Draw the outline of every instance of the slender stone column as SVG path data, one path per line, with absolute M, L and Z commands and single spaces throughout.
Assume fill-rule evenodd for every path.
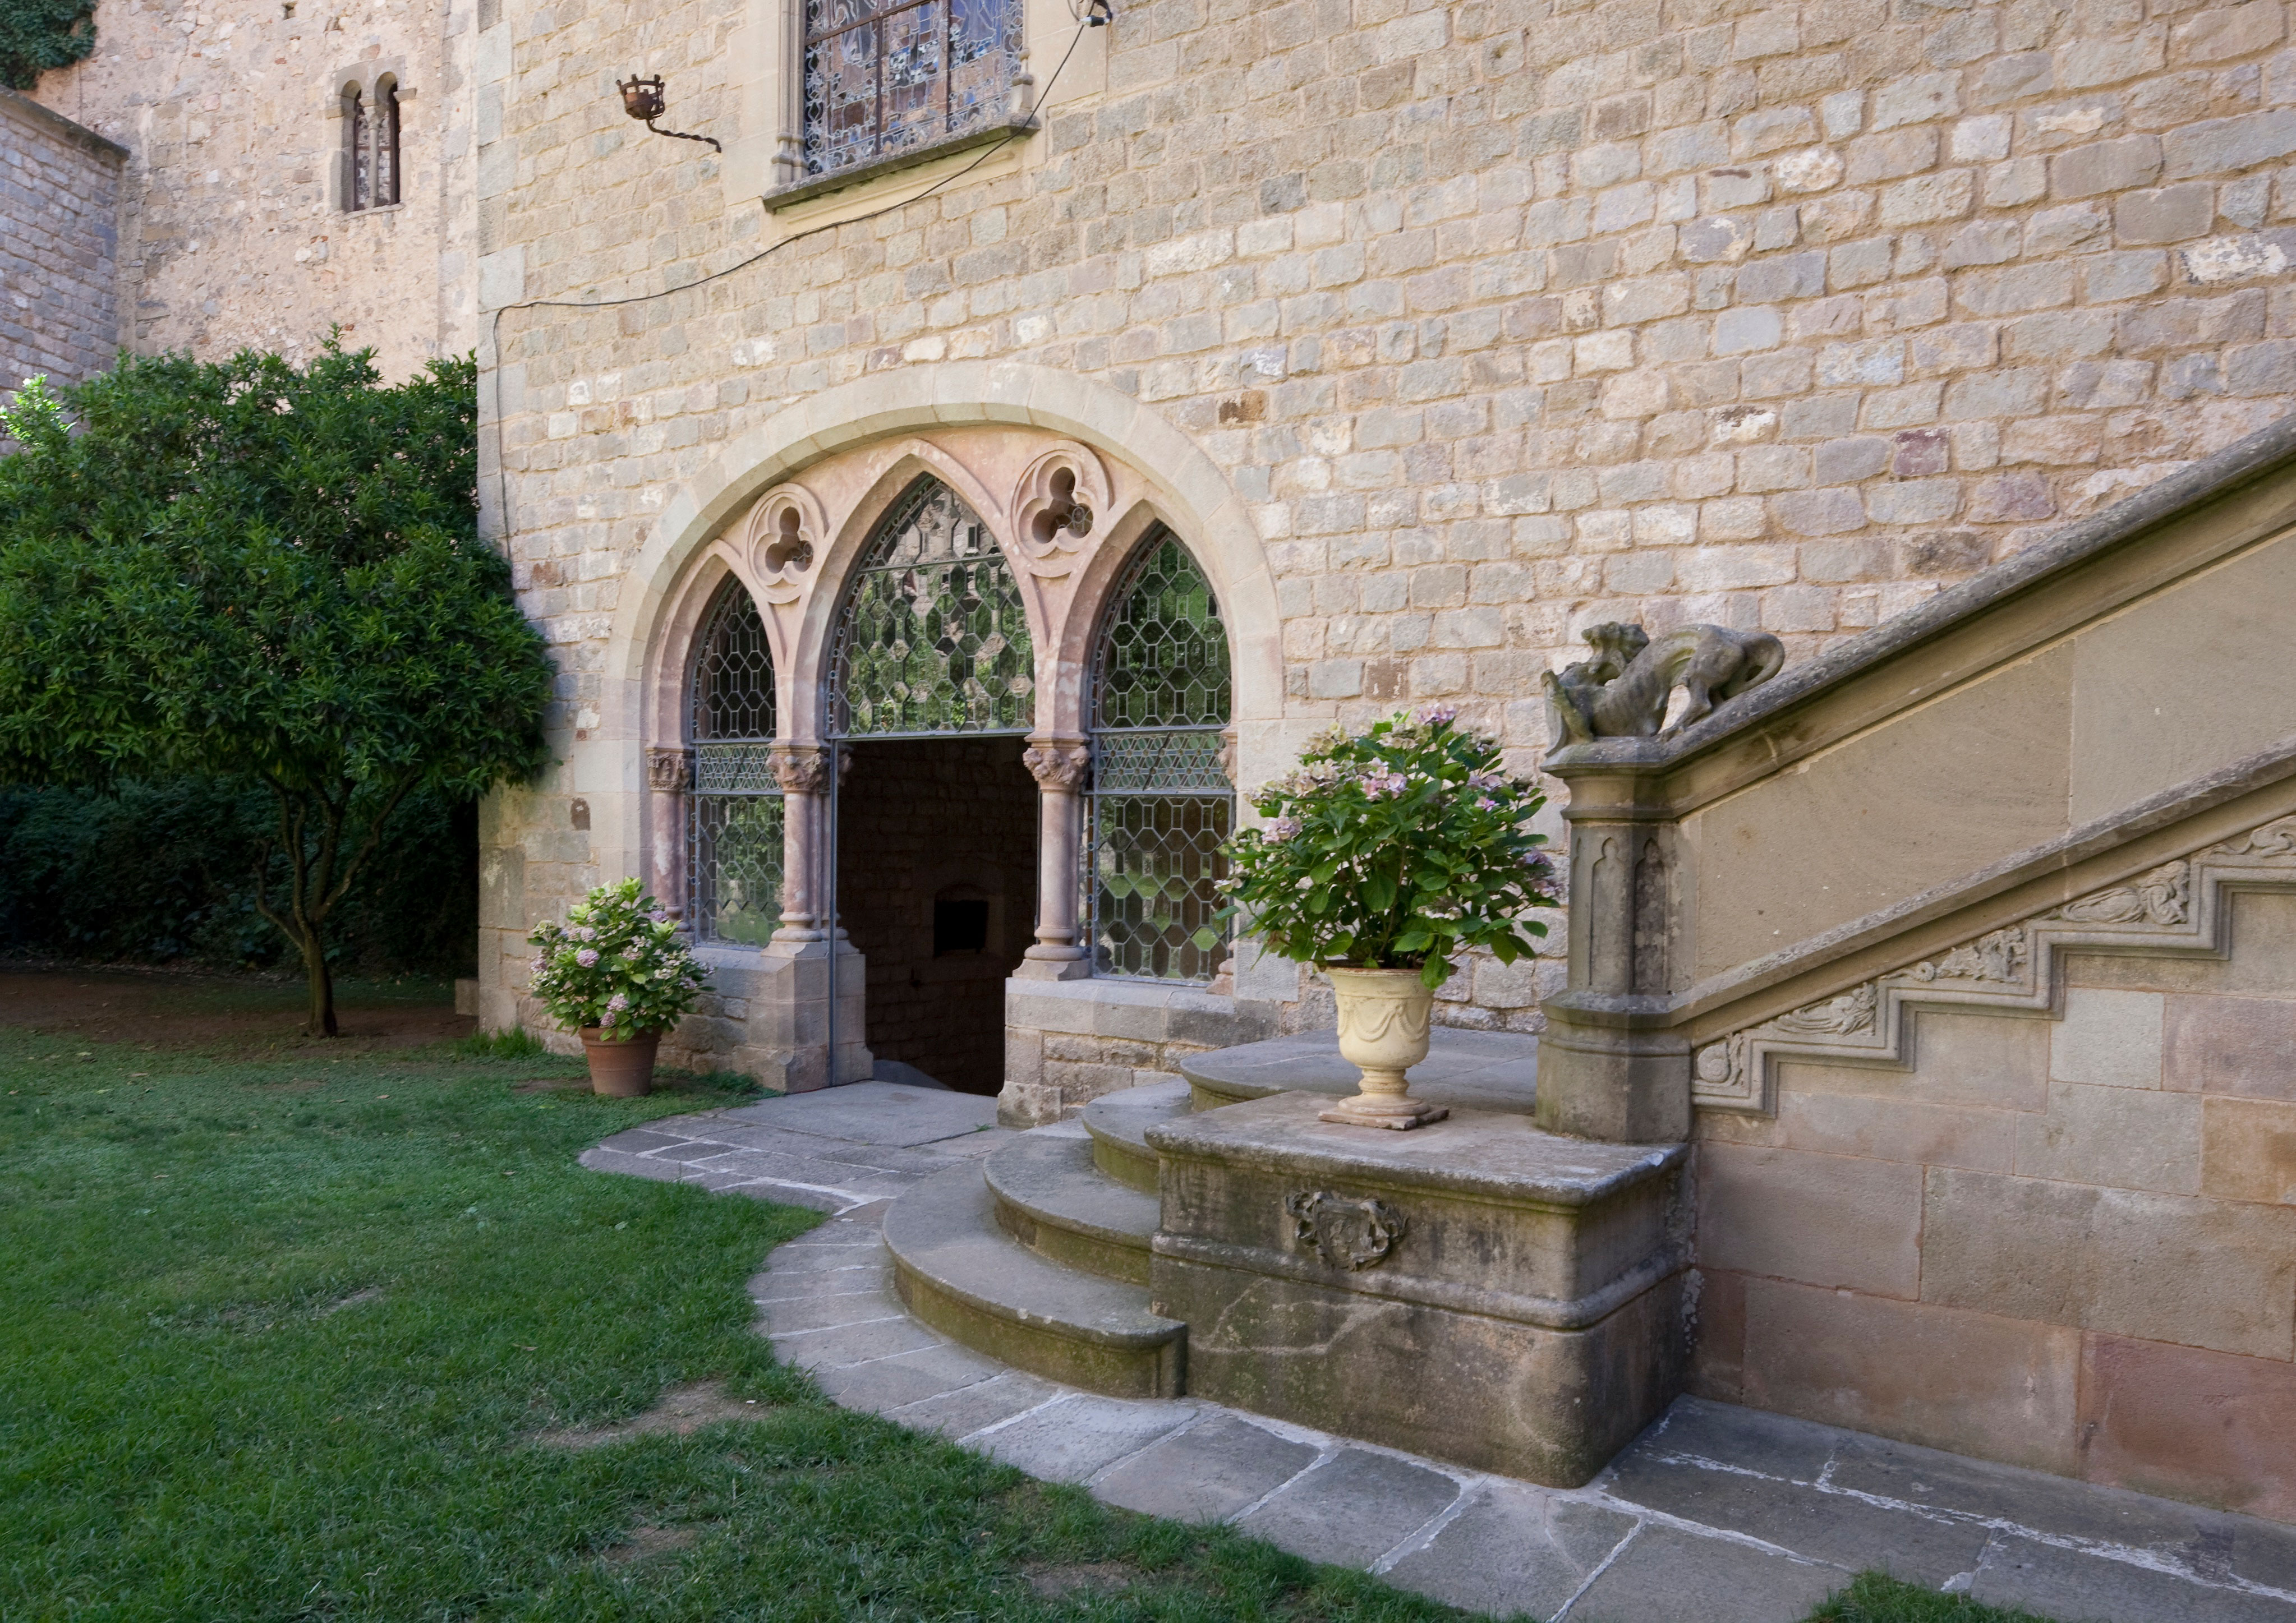
M 691 783 L 691 751 L 684 747 L 656 747 L 647 750 L 649 794 L 647 798 L 648 843 L 652 869 L 648 888 L 674 920 L 686 920 L 686 794 Z
M 817 744 L 775 744 L 771 757 L 776 778 L 783 791 L 784 840 L 783 910 L 775 939 L 787 941 L 815 941 L 826 938 L 823 919 L 827 896 L 827 827 L 828 750 Z
M 1083 837 L 1083 788 L 1090 764 L 1089 742 L 1079 737 L 1034 738 L 1022 759 L 1041 787 L 1039 911 L 1036 944 L 1028 948 L 1015 978 L 1058 980 L 1086 978 L 1090 973 L 1089 949 L 1081 942 L 1078 915 Z

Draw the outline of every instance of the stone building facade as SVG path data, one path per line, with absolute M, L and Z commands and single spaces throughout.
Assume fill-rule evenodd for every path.
M 0 88 L 0 391 L 12 392 L 25 377 L 41 374 L 61 381 L 75 381 L 108 365 L 118 343 L 116 234 L 122 149 L 23 96 Z
M 304 357 L 338 324 L 348 347 L 373 347 L 387 377 L 405 377 L 435 357 L 470 350 L 477 340 L 470 252 L 475 225 L 467 79 L 474 10 L 439 0 L 389 0 L 358 7 L 341 0 L 224 0 L 194 7 L 107 0 L 97 8 L 95 51 L 85 62 L 43 75 L 34 97 L 127 149 L 119 224 L 120 340 L 140 352 L 178 349 L 211 360 L 247 347 Z M 369 109 L 392 91 L 398 106 L 398 201 L 355 209 L 347 94 L 355 89 Z
M 1120 469 L 1213 578 L 1237 647 L 1237 783 L 1273 776 L 1315 727 L 1431 700 L 1457 704 L 1533 766 L 1546 734 L 1536 683 L 1598 620 L 1710 621 L 1774 630 L 1799 660 L 2285 411 L 2295 380 L 2288 289 L 2296 65 L 2284 4 L 1979 4 L 1295 6 L 1227 11 L 1160 0 L 1086 29 L 1058 8 L 1027 11 L 1037 127 L 1001 147 L 823 189 L 781 176 L 790 47 L 770 7 L 693 3 L 619 28 L 594 14 L 508 9 L 478 40 L 481 104 L 504 107 L 479 144 L 481 300 L 500 329 L 488 481 L 528 603 L 562 654 L 561 768 L 489 819 L 489 1019 L 518 1017 L 524 926 L 596 878 L 649 862 L 642 766 L 685 578 L 778 482 L 924 429 L 993 424 L 1007 462 L 1065 438 Z M 1449 1020 L 1534 1028 L 1546 964 L 1476 963 L 1447 988 Z M 640 68 L 667 76 L 673 125 L 719 136 L 727 152 L 650 139 L 622 118 L 609 81 Z M 1236 986 L 1251 1020 L 1315 1023 L 1314 991 L 1281 966 L 1244 963 Z M 1071 1109 L 1094 1085 L 1073 1076 L 1031 1108 Z M 576 838 L 565 808 L 580 794 L 592 821 Z

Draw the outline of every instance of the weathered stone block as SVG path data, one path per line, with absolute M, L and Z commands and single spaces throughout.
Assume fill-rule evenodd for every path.
M 2156 994 L 2074 988 L 2066 991 L 2064 1016 L 2051 1030 L 2049 1077 L 2054 1080 L 2105 1086 L 2153 1089 L 2161 1086 L 2163 1038 L 2163 999 Z
M 1679 1389 L 1685 1361 L 1681 1312 L 1684 1258 L 1676 1231 L 1681 1147 L 1594 1144 L 1541 1133 L 1526 1118 L 1458 1110 L 1447 1120 L 1402 1135 L 1319 1123 L 1320 1096 L 1283 1094 L 1152 1127 L 1148 1139 L 1162 1159 L 1162 1218 L 1151 1269 L 1157 1310 L 1190 1323 L 1189 1389 L 1240 1406 L 1466 1464 L 1567 1486 L 1586 1480 Z
M 2148 1092 L 2128 1087 L 2054 1083 L 2046 1114 L 2019 1118 L 2015 1170 L 2023 1175 L 2086 1184 L 2194 1194 L 2201 1193 L 2201 1101 L 2193 1095 Z
M 2217 1198 L 2296 1207 L 2296 1103 L 2223 1097 L 2202 1099 L 2202 1192 Z
M 2296 1365 L 2284 1360 L 2236 1357 L 2162 1343 L 2099 1335 L 2086 1339 L 2079 1419 L 2089 1479 L 2142 1491 L 2196 1499 L 2253 1515 L 2296 1521 L 2296 1474 L 2291 1473 L 2288 1439 L 2296 1436 Z
M 1760 1279 L 1744 1281 L 1743 1390 L 1746 1402 L 1808 1419 L 2062 1473 L 2078 1469 L 2075 1419 L 2082 1336 L 2075 1329 Z
M 1932 1168 L 1927 1176 L 1922 1247 L 1922 1300 L 2009 1317 L 2283 1359 L 2296 1352 L 2296 1209 Z
M 1910 1299 L 1919 1291 L 1923 1173 L 1917 1165 L 1857 1157 L 1705 1142 L 1698 1150 L 1699 1249 L 1702 1265 Z

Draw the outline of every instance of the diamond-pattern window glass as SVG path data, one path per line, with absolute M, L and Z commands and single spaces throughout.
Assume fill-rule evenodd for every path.
M 1227 939 L 1218 887 L 1226 870 L 1218 852 L 1232 829 L 1234 799 L 1223 759 L 1230 705 L 1229 655 L 1225 629 L 1207 580 L 1177 539 L 1161 529 L 1152 535 L 1123 578 L 1103 626 L 1094 676 L 1093 800 L 1088 886 L 1095 971 L 1106 976 L 1208 981 L 1226 955 Z
M 768 751 L 776 726 L 776 699 L 770 648 L 757 604 L 738 581 L 729 579 L 711 602 L 697 643 L 689 687 L 688 731 L 694 765 L 688 800 L 689 915 L 698 939 L 762 946 L 779 923 L 783 872 L 783 803 Z
M 757 605 L 738 580 L 729 578 L 712 602 L 698 643 L 691 687 L 690 736 L 694 742 L 718 740 L 771 740 L 776 730 L 776 699 L 770 648 Z
M 834 660 L 832 726 L 846 737 L 1026 732 L 1033 721 L 1033 650 L 1021 594 L 1009 566 L 980 519 L 947 486 L 928 476 L 911 487 L 889 513 L 864 555 L 839 622 Z
M 818 176 L 939 144 L 1003 120 L 1021 49 L 1021 0 L 806 0 L 804 51 L 804 158 L 808 175 Z
M 783 801 L 779 795 L 716 795 L 697 793 L 692 797 L 690 918 L 699 939 L 743 945 L 765 945 L 778 924 L 782 903 L 783 861 Z
M 1134 563 L 1104 630 L 1096 695 L 1098 728 L 1225 726 L 1230 716 L 1229 647 L 1218 608 L 1205 578 L 1177 539 L 1163 531 Z

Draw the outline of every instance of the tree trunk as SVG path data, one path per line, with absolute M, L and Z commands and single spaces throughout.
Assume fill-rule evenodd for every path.
M 299 943 L 308 971 L 308 999 L 307 1033 L 312 1037 L 332 1037 L 338 1036 L 338 1025 L 333 1004 L 332 977 L 324 943 L 316 928 L 306 926 Z

